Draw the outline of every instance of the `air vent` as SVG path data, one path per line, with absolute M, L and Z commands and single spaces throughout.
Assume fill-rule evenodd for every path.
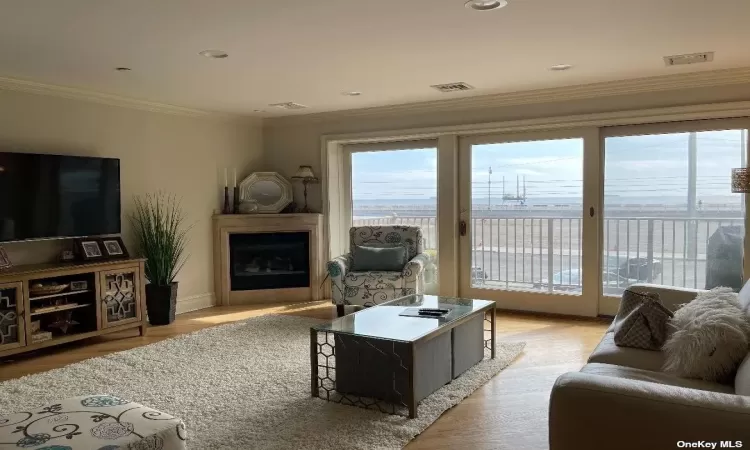
M 466 91 L 474 89 L 474 87 L 464 82 L 455 82 L 453 83 L 441 84 L 435 85 L 431 85 L 431 87 L 439 91 L 444 93 L 448 93 L 462 91 Z
M 281 103 L 269 104 L 269 106 L 287 110 L 296 110 L 309 108 L 306 106 L 298 103 L 292 102 L 285 102 Z
M 664 59 L 666 66 L 685 65 L 690 64 L 710 62 L 714 60 L 714 52 L 703 52 L 701 53 L 685 54 L 681 55 L 665 56 Z

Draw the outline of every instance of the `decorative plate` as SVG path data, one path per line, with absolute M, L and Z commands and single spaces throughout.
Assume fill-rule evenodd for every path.
M 30 295 L 37 296 L 49 295 L 53 295 L 61 293 L 70 286 L 67 284 L 61 284 L 59 285 L 35 286 L 31 286 L 29 290 Z

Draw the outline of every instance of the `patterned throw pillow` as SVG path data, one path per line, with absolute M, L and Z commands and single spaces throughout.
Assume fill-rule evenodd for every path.
M 667 333 L 667 321 L 673 314 L 660 303 L 658 294 L 642 293 L 626 290 L 622 296 L 619 310 L 615 320 L 614 343 L 619 346 L 639 348 L 649 350 L 659 350 L 666 339 Z

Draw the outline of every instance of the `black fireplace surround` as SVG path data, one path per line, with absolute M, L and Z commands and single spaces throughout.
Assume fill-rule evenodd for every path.
M 232 291 L 310 287 L 309 240 L 309 232 L 279 232 L 277 233 L 238 233 L 229 235 L 230 261 L 230 278 Z

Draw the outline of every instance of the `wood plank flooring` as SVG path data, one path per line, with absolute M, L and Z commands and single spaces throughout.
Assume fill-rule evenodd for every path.
M 406 447 L 410 450 L 435 449 L 494 449 L 539 450 L 547 449 L 547 407 L 550 389 L 557 377 L 562 373 L 579 369 L 604 333 L 608 324 L 603 320 L 548 317 L 516 313 L 498 312 L 497 329 L 501 340 L 526 342 L 527 346 L 524 352 L 514 363 L 460 404 L 447 412 Z M 57 368 L 86 359 L 133 348 L 204 328 L 271 313 L 297 315 L 325 319 L 335 317 L 335 309 L 328 301 L 289 305 L 265 305 L 234 307 L 216 307 L 179 315 L 175 323 L 168 326 L 150 328 L 147 336 L 141 337 L 136 329 L 23 355 L 16 355 L 0 362 L 0 381 Z

